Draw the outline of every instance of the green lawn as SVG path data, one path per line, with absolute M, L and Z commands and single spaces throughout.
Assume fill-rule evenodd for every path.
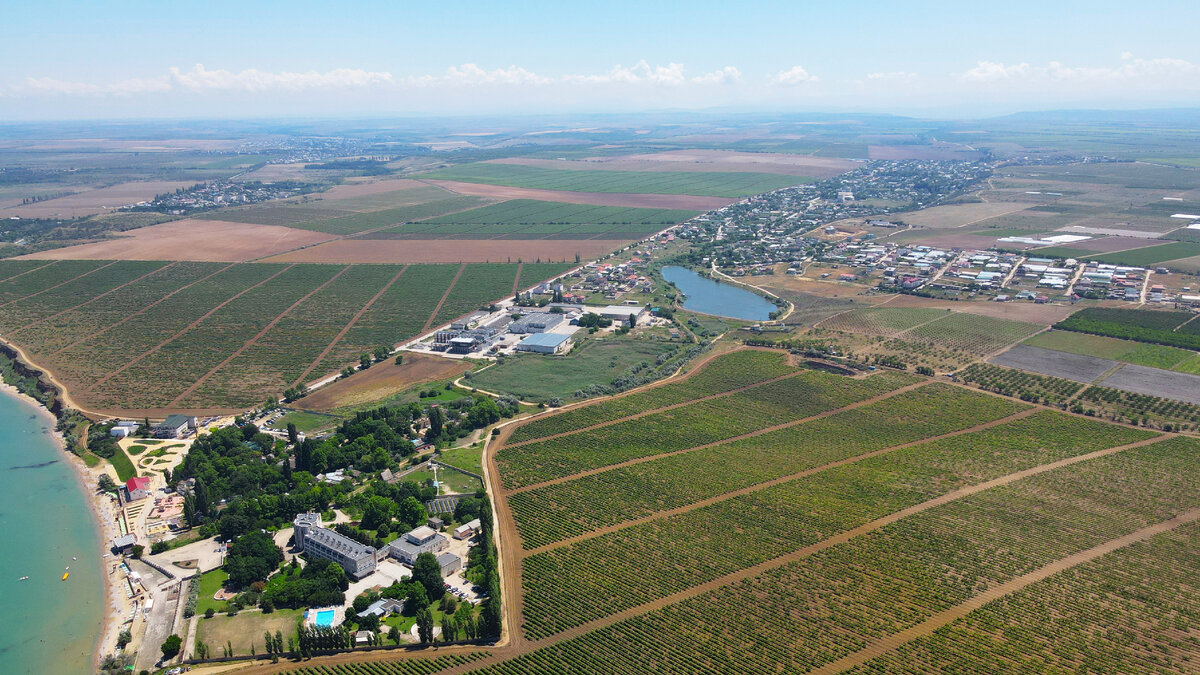
M 197 615 L 203 615 L 207 609 L 211 608 L 218 612 L 223 612 L 227 604 L 225 601 L 217 601 L 213 597 L 216 592 L 221 589 L 228 578 L 228 574 L 222 569 L 218 568 L 202 574 L 200 580 L 198 601 L 196 611 Z
M 276 421 L 272 426 L 277 429 L 286 429 L 289 423 L 294 424 L 299 432 L 308 433 L 324 427 L 340 424 L 341 419 L 335 416 L 325 415 L 301 411 L 291 411 Z
M 447 492 L 460 494 L 473 493 L 480 489 L 483 486 L 479 480 L 453 470 L 443 468 L 438 470 L 437 474 L 439 482 L 443 492 Z
M 1187 350 L 1168 346 L 1151 344 L 1074 332 L 1053 330 L 1033 336 L 1022 344 L 1064 352 L 1114 360 L 1132 364 L 1165 369 L 1174 369 L 1198 355 Z
M 129 457 L 119 447 L 115 447 L 113 456 L 109 460 L 117 472 L 119 482 L 123 482 L 137 475 L 136 469 Z
M 475 163 L 452 167 L 421 175 L 430 178 L 540 189 L 616 193 L 679 194 L 737 197 L 753 195 L 789 186 L 812 182 L 812 178 L 761 173 L 719 172 L 668 172 L 561 170 L 516 165 Z
M 140 454 L 145 451 L 147 446 L 143 445 L 131 445 L 127 450 L 127 454 L 131 456 L 135 456 Z
M 524 400 L 543 401 L 554 397 L 569 398 L 573 393 L 593 384 L 606 385 L 629 370 L 634 365 L 645 362 L 653 366 L 658 355 L 675 350 L 679 344 L 658 341 L 608 337 L 604 339 L 585 340 L 564 357 L 538 354 L 523 354 L 505 358 L 505 362 L 480 371 L 463 382 L 485 390 L 511 394 Z
M 274 634 L 277 630 L 282 633 L 285 643 L 288 638 L 296 636 L 296 627 L 303 614 L 303 610 L 293 609 L 281 609 L 268 614 L 251 610 L 244 611 L 232 617 L 220 614 L 210 619 L 201 618 L 198 623 L 197 642 L 207 642 L 211 656 L 221 656 L 222 648 L 227 642 L 231 643 L 236 656 L 249 655 L 252 643 L 256 653 L 264 653 L 264 632 Z
M 438 461 L 442 463 L 452 465 L 477 474 L 482 474 L 482 446 L 470 446 L 472 447 L 458 448 L 449 450 L 441 454 Z

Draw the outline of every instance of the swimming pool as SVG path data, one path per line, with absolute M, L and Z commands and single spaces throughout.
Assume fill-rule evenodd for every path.
M 330 609 L 316 612 L 316 616 L 313 623 L 318 626 L 331 626 L 333 622 L 335 614 L 334 610 Z

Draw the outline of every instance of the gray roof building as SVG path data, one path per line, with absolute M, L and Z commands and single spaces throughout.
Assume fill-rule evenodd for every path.
M 509 324 L 508 331 L 514 334 L 539 333 L 554 329 L 565 320 L 565 315 L 556 313 L 532 313 L 523 316 Z
M 388 555 L 406 564 L 413 564 L 417 556 L 426 552 L 437 554 L 449 547 L 449 539 L 427 526 L 421 526 L 388 544 Z
M 360 579 L 374 572 L 376 567 L 375 549 L 348 538 L 334 531 L 321 527 L 319 513 L 303 513 L 297 515 L 293 522 L 296 547 L 304 553 L 337 563 L 342 567 L 349 576 Z

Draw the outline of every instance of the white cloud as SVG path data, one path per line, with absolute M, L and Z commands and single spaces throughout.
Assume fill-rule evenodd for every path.
M 618 65 L 603 73 L 545 76 L 516 65 L 488 70 L 472 62 L 449 67 L 444 73 L 396 77 L 391 72 L 344 68 L 320 72 L 274 72 L 255 69 L 236 71 L 221 69 L 210 70 L 200 63 L 187 70 L 172 66 L 164 76 L 142 79 L 129 79 L 110 84 L 65 81 L 47 77 L 28 77 L 21 85 L 7 88 L 6 94 L 91 96 L 120 95 L 173 91 L 258 93 L 272 91 L 295 92 L 318 89 L 391 89 L 443 87 L 466 87 L 482 85 L 537 86 L 560 84 L 677 86 L 689 85 L 706 86 L 734 84 L 743 80 L 738 68 L 731 66 L 689 77 L 681 63 L 653 66 L 643 59 L 629 67 Z M 799 69 L 803 77 L 812 80 L 803 70 Z M 787 76 L 796 78 L 796 68 Z
M 1085 83 L 1108 83 L 1179 84 L 1178 78 L 1192 78 L 1200 76 L 1200 66 L 1182 59 L 1165 58 L 1147 59 L 1135 58 L 1130 54 L 1123 52 L 1121 65 L 1114 67 L 1107 66 L 1093 67 L 1068 66 L 1057 61 L 1043 66 L 1037 66 L 1024 62 L 1010 65 L 991 61 L 980 61 L 977 65 L 960 76 L 963 81 L 978 83 L 1011 82 L 1052 83 L 1080 82 Z
M 788 70 L 781 71 L 770 77 L 769 81 L 773 84 L 784 85 L 794 85 L 809 82 L 815 82 L 820 79 L 816 76 L 811 74 L 801 66 L 797 65 Z
M 698 84 L 729 84 L 736 83 L 741 81 L 741 72 L 735 67 L 731 66 L 727 66 L 722 69 L 710 72 L 691 78 L 691 82 Z
M 867 80 L 874 81 L 912 82 L 918 79 L 918 75 L 913 72 L 895 71 L 893 72 L 876 72 L 867 74 Z
M 641 60 L 629 68 L 619 64 L 605 73 L 590 75 L 567 75 L 561 79 L 566 82 L 593 84 L 635 84 L 678 85 L 686 83 L 683 64 L 671 62 L 666 66 L 657 66 L 651 67 L 645 60 Z
M 174 67 L 169 70 L 172 85 L 191 90 L 218 90 L 256 92 L 271 90 L 297 91 L 318 88 L 361 87 L 392 83 L 392 74 L 385 72 L 375 72 L 344 68 L 331 70 L 323 73 L 315 71 L 301 72 L 271 72 L 254 69 L 243 70 L 235 73 L 227 70 L 208 70 L 202 64 L 198 64 L 186 72 Z
M 424 86 L 444 84 L 457 85 L 502 84 L 546 84 L 551 80 L 516 65 L 507 68 L 500 68 L 489 71 L 484 69 L 473 63 L 466 63 L 459 66 L 451 66 L 443 76 L 423 76 L 406 78 L 406 83 Z

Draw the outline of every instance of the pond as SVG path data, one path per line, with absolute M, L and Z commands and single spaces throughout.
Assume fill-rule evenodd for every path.
M 778 309 L 776 305 L 756 294 L 736 286 L 706 278 L 691 270 L 676 266 L 669 266 L 662 269 L 663 278 L 672 283 L 686 296 L 683 308 L 692 311 L 729 318 L 753 321 L 764 321 L 769 319 L 772 312 Z

